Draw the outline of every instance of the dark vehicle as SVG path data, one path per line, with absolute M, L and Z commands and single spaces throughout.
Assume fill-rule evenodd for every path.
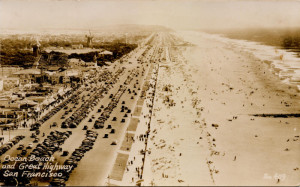
M 61 125 L 61 128 L 68 128 L 68 124 L 67 124 L 63 122 Z
M 115 140 L 110 144 L 113 145 L 117 145 L 117 140 Z
M 69 128 L 76 128 L 77 126 L 77 124 L 73 122 L 73 124 L 72 122 L 69 126 Z
M 65 180 L 63 179 L 58 178 L 54 178 L 50 183 L 51 186 L 65 186 Z
M 40 130 L 36 130 L 36 135 L 39 135 L 40 134 Z
M 97 125 L 95 122 L 94 127 L 96 129 L 100 129 L 104 127 L 104 125 L 99 123 Z
M 87 130 L 88 128 L 88 126 L 86 124 L 83 128 L 83 130 Z
M 39 139 L 40 138 L 34 138 L 36 139 L 32 142 L 34 143 L 38 143 Z
M 31 143 L 30 142 L 26 148 L 27 149 L 32 149 L 33 148 L 33 144 Z
M 27 154 L 27 151 L 26 150 L 22 150 L 21 155 L 23 156 Z
M 60 156 L 68 156 L 69 154 L 69 152 L 67 151 L 63 151 L 63 154 Z
M 10 161 L 6 160 L 1 163 L 3 164 L 8 164 L 9 162 Z
M 32 133 L 30 137 L 31 138 L 36 138 L 36 134 L 34 133 Z
M 21 143 L 17 149 L 18 150 L 22 150 L 24 147 L 23 143 L 22 145 Z

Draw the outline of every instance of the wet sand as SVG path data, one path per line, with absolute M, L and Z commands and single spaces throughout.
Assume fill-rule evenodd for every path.
M 251 114 L 276 113 L 299 113 L 300 109 L 299 100 L 299 92 L 293 87 L 283 84 L 269 69 L 268 64 L 254 58 L 252 54 L 246 53 L 227 44 L 197 36 L 185 35 L 184 40 L 196 44 L 196 46 L 181 46 L 176 49 L 168 47 L 171 61 L 166 64 L 161 63 L 154 105 L 154 113 L 151 125 L 151 132 L 148 146 L 152 153 L 147 155 L 145 167 L 145 185 L 279 185 L 300 185 L 300 159 L 299 118 L 273 118 L 255 117 Z

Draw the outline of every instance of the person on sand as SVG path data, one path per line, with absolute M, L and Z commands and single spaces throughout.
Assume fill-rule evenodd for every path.
M 236 161 L 236 156 L 235 156 L 233 161 Z

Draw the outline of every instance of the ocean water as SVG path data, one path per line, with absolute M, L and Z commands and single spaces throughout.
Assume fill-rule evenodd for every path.
M 229 44 L 244 51 L 253 54 L 257 58 L 269 64 L 270 64 L 271 69 L 285 84 L 296 85 L 300 92 L 300 59 L 295 52 L 293 52 L 271 46 L 266 45 L 256 42 L 244 40 L 232 39 L 226 37 L 221 35 L 215 34 L 211 34 L 200 32 L 189 31 L 187 34 L 198 35 L 196 36 L 208 38 Z

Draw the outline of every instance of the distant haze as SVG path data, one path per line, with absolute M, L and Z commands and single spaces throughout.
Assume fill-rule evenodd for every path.
M 284 0 L 280 1 L 270 0 L 263 1 L 253 0 L 254 1 L 247 0 L 241 1 L 233 0 L 229 1 L 221 0 L 214 0 L 212 1 L 206 0 L 125 0 L 65 0 L 55 1 L 45 0 L 0 0 L 0 28 L 27 29 L 62 28 L 76 28 L 81 29 L 86 28 L 95 29 L 105 25 L 126 24 L 161 25 L 177 29 L 200 29 L 262 27 L 266 28 L 271 27 L 293 27 L 300 26 L 300 0 Z

